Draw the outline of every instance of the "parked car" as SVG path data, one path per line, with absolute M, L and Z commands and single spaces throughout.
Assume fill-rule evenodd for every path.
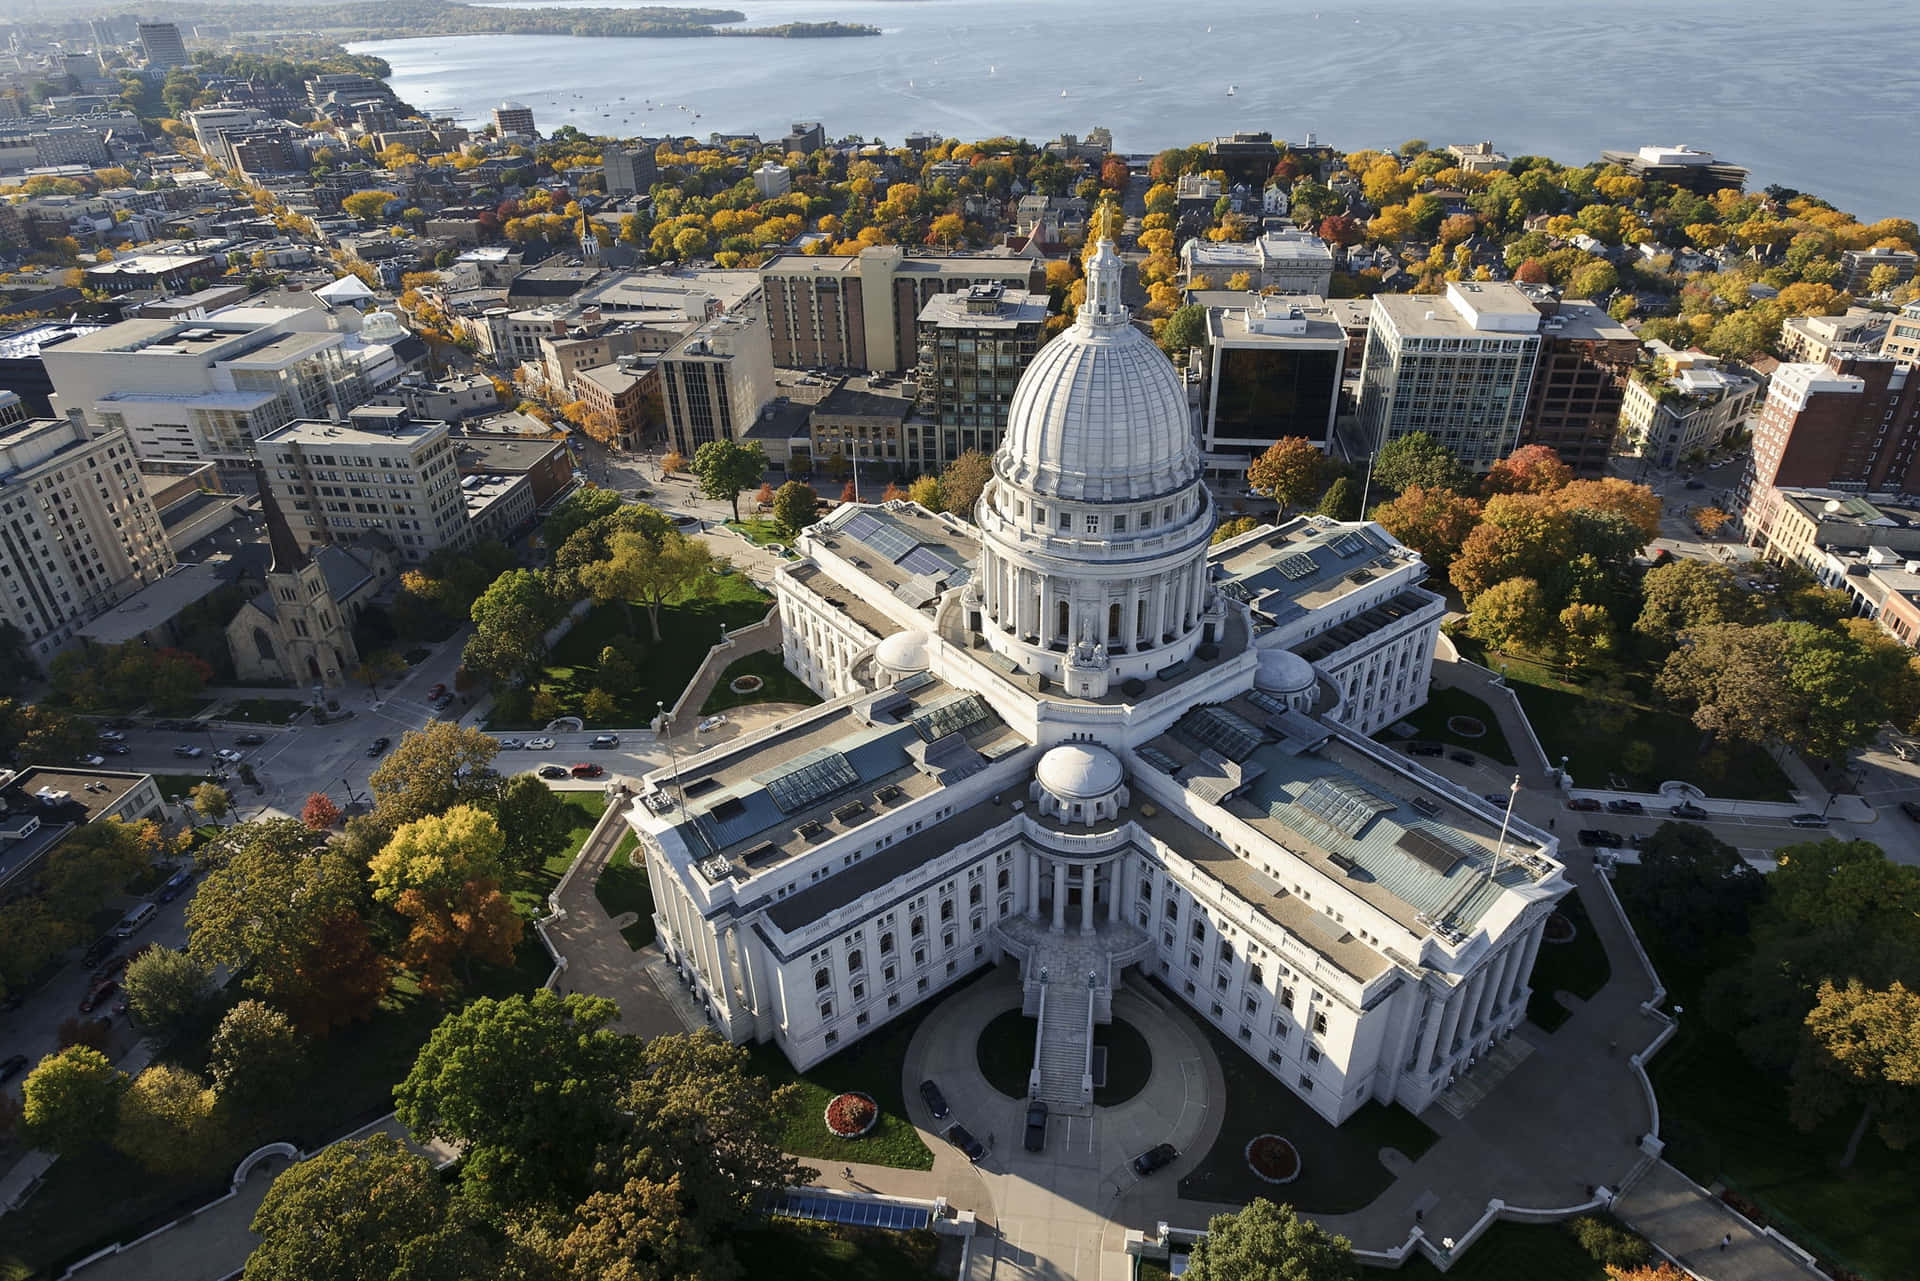
M 1610 813 L 1625 815 L 1645 815 L 1645 807 L 1641 802 L 1628 799 L 1614 798 L 1607 801 L 1605 805 L 1606 811 Z
M 971 1162 L 977 1163 L 985 1157 L 986 1149 L 964 1125 L 956 1123 L 948 1128 L 945 1135 L 948 1142 L 963 1152 Z
M 540 777 L 546 779 L 563 779 L 569 776 L 566 767 L 556 764 L 544 764 L 539 767 L 537 772 Z
M 105 758 L 96 754 L 84 754 L 75 758 L 75 764 L 87 767 L 98 767 L 105 764 Z
M 189 759 L 197 759 L 205 754 L 205 749 L 192 745 L 177 745 L 172 749 L 172 753 L 176 758 Z
M 1829 827 L 1829 821 L 1824 815 L 1810 812 L 1805 812 L 1791 816 L 1789 823 L 1796 828 L 1814 828 L 1823 829 Z
M 107 746 L 105 750 L 108 754 L 118 756 L 130 754 L 132 748 L 124 743 L 115 743 Z
M 1446 753 L 1449 759 L 1460 764 L 1470 766 L 1477 764 L 1477 759 L 1473 753 L 1457 750 Z
M 376 758 L 383 754 L 391 745 L 391 739 L 386 736 L 379 736 L 369 746 L 367 753 L 368 758 Z
M 1177 1151 L 1170 1143 L 1161 1143 L 1136 1156 L 1131 1163 L 1136 1173 L 1142 1176 L 1149 1175 L 1173 1162 L 1179 1156 Z
M 1481 798 L 1497 809 L 1505 810 L 1509 804 L 1510 796 L 1504 793 L 1485 793 Z
M 919 1092 L 930 1113 L 935 1120 L 944 1120 L 949 1114 L 949 1107 L 940 1089 L 931 1078 L 920 1082 Z
M 134 727 L 136 723 L 133 718 L 121 716 L 108 719 L 102 722 L 105 728 L 110 729 L 124 730 Z
M 698 722 L 696 729 L 698 733 L 705 734 L 718 729 L 728 723 L 728 718 L 723 712 L 705 718 Z
M 1898 805 L 1904 815 L 1915 822 L 1920 822 L 1920 803 L 1912 801 L 1903 801 Z
M 0 1084 L 11 1080 L 18 1075 L 27 1067 L 29 1060 L 25 1055 L 15 1054 L 0 1062 Z
M 196 874 L 196 868 L 189 866 L 177 871 L 161 886 L 157 894 L 157 901 L 164 903 L 171 902 L 181 894 L 193 880 Z
M 619 735 L 611 733 L 596 734 L 589 744 L 590 748 L 597 750 L 608 750 L 616 748 L 621 744 Z
M 235 749 L 220 749 L 215 752 L 216 759 L 232 764 L 238 764 L 243 758 L 243 754 Z
M 1578 834 L 1578 841 L 1582 846 L 1593 847 L 1618 848 L 1624 844 L 1623 838 L 1616 832 L 1606 829 L 1581 829 Z
M 98 734 L 99 741 L 109 743 L 124 741 L 125 735 L 117 730 L 105 729 Z
M 1438 757 L 1444 754 L 1444 749 L 1441 744 L 1419 741 L 1409 742 L 1408 749 L 1409 754 L 1422 757 Z
M 1566 803 L 1566 808 L 1571 811 L 1582 812 L 1597 812 L 1603 808 L 1601 803 L 1597 798 L 1581 797 L 1570 798 Z
M 1688 490 L 1702 490 L 1708 487 L 1705 482 L 1696 478 L 1689 478 L 1684 483 L 1684 488 Z
M 90 984 L 99 984 L 115 977 L 128 966 L 130 958 L 125 952 L 115 951 L 107 955 L 94 969 L 90 978 Z
M 83 1013 L 89 1013 L 109 998 L 118 988 L 118 982 L 112 979 L 108 979 L 94 985 L 83 998 L 78 1008 Z
M 101 937 L 91 944 L 82 955 L 81 964 L 86 967 L 92 967 L 97 965 L 114 951 L 118 942 L 109 934 Z
M 153 727 L 156 731 L 165 732 L 175 732 L 188 731 L 194 728 L 193 723 L 172 719 L 162 719 L 154 722 Z
M 1048 1111 L 1047 1106 L 1042 1100 L 1029 1102 L 1026 1114 L 1024 1145 L 1027 1151 L 1037 1153 L 1042 1151 L 1045 1145 Z
M 500 750 L 521 750 L 524 746 L 524 741 L 518 738 L 509 737 L 498 740 Z
M 449 692 L 447 685 L 443 682 L 433 684 L 429 690 L 426 697 L 430 700 L 438 699 L 445 695 Z
M 601 766 L 595 763 L 582 762 L 571 765 L 569 772 L 574 778 L 596 778 L 602 776 L 605 771 Z
M 157 913 L 157 906 L 151 902 L 145 902 L 131 909 L 111 931 L 114 938 L 121 940 L 129 939 L 152 922 Z
M 263 733 L 249 731 L 238 735 L 235 740 L 236 744 L 240 746 L 257 746 L 266 743 L 266 737 Z
M 537 736 L 527 739 L 525 745 L 526 750 L 539 751 L 553 750 L 557 743 L 554 738 L 546 736 Z
M 1671 807 L 1669 811 L 1672 817 L 1694 820 L 1705 820 L 1710 816 L 1708 811 L 1702 807 L 1689 802 L 1682 802 Z

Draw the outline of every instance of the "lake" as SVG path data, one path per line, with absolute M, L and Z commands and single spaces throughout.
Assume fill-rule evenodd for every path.
M 1187 7 L 1149 0 L 743 0 L 749 25 L 835 19 L 883 27 L 883 37 L 810 40 L 739 38 L 647 39 L 487 36 L 365 42 L 351 47 L 389 60 L 395 92 L 424 111 L 477 123 L 505 96 L 530 105 L 543 132 L 570 123 L 591 134 L 749 132 L 777 138 L 793 120 L 821 120 L 831 137 L 855 133 L 895 142 L 916 129 L 969 139 L 1008 134 L 1040 141 L 1105 124 L 1121 151 L 1144 152 L 1253 128 L 1298 141 L 1310 132 L 1345 149 L 1394 146 L 1415 136 L 1439 145 L 1489 139 L 1508 155 L 1543 154 L 1571 164 L 1647 143 L 1686 143 L 1753 170 L 1752 188 L 1776 182 L 1814 192 L 1865 219 L 1920 216 L 1920 171 L 1912 165 L 1914 121 L 1920 118 L 1920 21 L 1885 0 L 1702 0 L 1682 6 L 1667 0 L 1386 0 L 1342 7 L 1311 0 L 1199 0 Z

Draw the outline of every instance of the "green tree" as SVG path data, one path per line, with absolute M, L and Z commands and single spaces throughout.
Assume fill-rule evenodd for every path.
M 1320 450 L 1303 437 L 1289 436 L 1277 440 L 1249 464 L 1247 474 L 1249 486 L 1279 504 L 1282 516 L 1293 507 L 1310 501 L 1319 494 L 1326 461 Z
M 1210 545 L 1218 545 L 1250 532 L 1259 526 L 1259 522 L 1251 516 L 1244 516 L 1219 522 L 1210 540 Z
M 1826 979 L 1818 986 L 1815 1004 L 1805 1019 L 1809 1042 L 1795 1065 L 1791 1092 L 1792 1116 L 1807 1131 L 1846 1108 L 1858 1109 L 1858 1121 L 1839 1165 L 1850 1169 L 1861 1138 L 1870 1122 L 1888 1147 L 1902 1151 L 1920 1136 L 1920 996 L 1897 979 L 1884 989 L 1870 988 L 1855 977 L 1838 986 Z
M 816 519 L 819 501 L 817 494 L 809 484 L 796 480 L 789 480 L 780 486 L 774 495 L 772 506 L 774 518 L 790 537 L 796 536 Z
M 20 702 L 10 698 L 0 698 L 0 757 L 22 766 L 35 763 L 68 761 L 92 748 L 93 736 L 89 725 L 57 709 L 41 704 Z
M 1368 515 L 1401 542 L 1419 552 L 1436 574 L 1445 576 L 1479 521 L 1483 506 L 1479 500 L 1448 489 L 1415 485 L 1400 493 L 1398 497 L 1375 507 Z
M 548 656 L 544 635 L 557 613 L 546 575 L 538 571 L 519 569 L 503 573 L 473 603 L 469 614 L 476 628 L 463 653 L 464 666 L 498 683 L 524 679 L 538 670 Z
M 169 1040 L 201 1012 L 211 992 L 211 976 L 206 966 L 185 952 L 153 944 L 139 953 L 128 965 L 122 981 L 131 1015 L 143 1027 Z
M 550 550 L 556 551 L 576 533 L 620 509 L 624 503 L 618 492 L 609 489 L 584 486 L 575 490 L 553 508 L 541 525 L 540 535 L 542 544 Z
M 1560 646 L 1570 668 L 1583 669 L 1614 647 L 1614 630 L 1611 616 L 1605 608 L 1597 604 L 1574 602 L 1562 607 L 1557 616 L 1560 634 Z
M 180 1177 L 207 1172 L 223 1156 L 227 1138 L 216 1109 L 216 1094 L 194 1073 L 170 1064 L 155 1064 L 142 1071 L 125 1091 L 121 1101 L 114 1145 L 154 1174 Z
M 197 814 L 212 822 L 222 822 L 233 810 L 233 799 L 231 793 L 224 787 L 212 782 L 203 782 L 192 787 L 188 794 L 190 803 Z
M 341 199 L 341 206 L 344 211 L 364 224 L 371 225 L 380 217 L 387 206 L 399 198 L 395 193 L 377 190 L 368 190 L 351 194 Z
M 23 1118 L 29 1140 L 36 1146 L 59 1155 L 76 1155 L 108 1142 L 114 1131 L 128 1079 L 97 1050 L 83 1046 L 72 1046 L 44 1058 L 22 1083 Z
M 1415 432 L 1393 439 L 1378 451 L 1373 468 L 1374 484 L 1397 494 L 1403 494 L 1411 488 L 1458 490 L 1462 489 L 1464 478 L 1458 463 L 1444 445 L 1425 432 Z
M 1729 566 L 1695 559 L 1677 559 L 1648 571 L 1642 581 L 1643 607 L 1633 628 L 1637 633 L 1663 646 L 1671 645 L 1678 634 L 1691 628 L 1721 624 L 1750 622 L 1754 615 L 1753 597 Z
M 499 879 L 504 840 L 493 814 L 471 805 L 457 805 L 438 815 L 428 815 L 400 826 L 368 867 L 376 900 L 391 904 L 410 889 L 438 898 L 448 898 L 462 885 L 474 879 Z
M 296 819 L 276 818 L 230 828 L 203 851 L 212 867 L 187 908 L 188 951 L 197 961 L 244 973 L 243 986 L 283 1005 L 303 1028 L 314 1031 L 369 1015 L 387 988 L 386 966 L 373 946 L 360 912 L 364 893 L 361 869 Z
M 1319 514 L 1341 521 L 1353 521 L 1359 519 L 1360 491 L 1349 476 L 1342 475 L 1336 477 L 1321 497 L 1317 510 Z
M 1191 349 L 1205 346 L 1207 342 L 1207 313 L 1205 307 L 1195 304 L 1187 304 L 1178 307 L 1168 314 L 1160 328 L 1158 343 L 1168 355 L 1183 359 Z
M 417 1141 L 444 1140 L 461 1143 L 464 1151 L 462 1194 L 496 1206 L 546 1205 L 569 1208 L 591 1191 L 594 1165 L 604 1151 L 621 1143 L 630 1125 L 618 1105 L 621 1092 L 638 1068 L 643 1041 L 611 1030 L 619 1012 L 613 1001 L 576 994 L 561 996 L 544 990 L 498 1001 L 483 997 L 441 1021 L 395 1094 L 397 1114 Z
M 577 812 L 533 773 L 519 773 L 505 780 L 488 803 L 502 834 L 501 867 L 511 873 L 526 874 L 542 866 L 548 858 L 566 849 Z
M 446 1223 L 450 1195 L 424 1157 L 407 1149 L 390 1135 L 376 1134 L 366 1138 L 335 1143 L 279 1175 L 269 1187 L 250 1226 L 261 1239 L 246 1263 L 243 1281 L 380 1281 L 412 1274 L 399 1269 L 409 1244 L 437 1233 Z
M 739 521 L 739 493 L 760 483 L 767 468 L 767 459 L 759 444 L 745 445 L 729 440 L 714 440 L 699 445 L 690 468 L 698 479 L 701 493 L 706 497 L 731 503 L 734 521 Z
M 88 823 L 71 832 L 48 853 L 38 876 L 44 903 L 59 919 L 80 924 L 125 887 L 129 880 L 147 867 L 160 845 L 158 826 L 150 822 L 128 823 L 113 817 Z
M 1628 900 L 1637 917 L 1651 922 L 1662 940 L 1679 954 L 1707 954 L 1723 940 L 1746 937 L 1750 913 L 1765 893 L 1761 874 L 1709 829 L 1696 823 L 1665 821 L 1656 828 L 1640 850 L 1639 871 L 1619 883 L 1621 898 Z
M 970 449 L 956 456 L 943 469 L 940 479 L 942 509 L 971 522 L 978 501 L 993 473 L 991 459 L 978 449 Z
M 1355 1281 L 1360 1274 L 1347 1239 L 1330 1233 L 1311 1220 L 1299 1217 L 1290 1206 L 1257 1198 L 1240 1211 L 1211 1218 L 1206 1236 L 1195 1242 L 1189 1256 L 1187 1275 L 1199 1281 Z
M 494 965 L 510 964 L 523 931 L 523 922 L 499 887 L 504 838 L 492 813 L 472 805 L 457 805 L 440 814 L 424 816 L 398 828 L 369 866 L 375 899 L 391 905 L 413 923 L 405 951 L 406 962 L 419 973 L 422 987 L 436 995 L 451 988 L 453 966 L 479 959 Z
M 482 799 L 492 790 L 488 775 L 500 749 L 499 740 L 476 728 L 436 719 L 419 730 L 407 732 L 368 778 L 377 816 L 389 829 L 461 803 Z
M 708 588 L 717 561 L 705 544 L 672 530 L 656 539 L 635 532 L 614 535 L 608 560 L 583 568 L 580 581 L 597 600 L 640 601 L 646 608 L 653 642 L 663 640 L 659 612 L 668 600 L 697 594 Z
M 1477 594 L 1472 600 L 1466 629 L 1470 635 L 1490 646 L 1500 649 L 1530 649 L 1540 646 L 1549 634 L 1553 621 L 1546 597 L 1538 582 L 1531 578 L 1517 577 L 1503 580 Z
M 258 1105 L 282 1094 L 301 1064 L 301 1040 L 291 1020 L 281 1011 L 264 1002 L 248 998 L 235 1003 L 222 1018 L 209 1043 L 209 1069 L 219 1096 L 242 1107 Z

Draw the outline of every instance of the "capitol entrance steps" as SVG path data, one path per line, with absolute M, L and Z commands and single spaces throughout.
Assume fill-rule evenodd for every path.
M 1103 922 L 1088 934 L 1071 927 L 1056 931 L 1043 922 L 1015 916 L 996 925 L 1003 948 L 1020 962 L 1026 1012 L 1039 1018 L 1030 1083 L 1031 1096 L 1046 1102 L 1054 1112 L 1075 1115 L 1092 1113 L 1091 1045 L 1093 1025 L 1111 1020 L 1112 995 L 1122 968 L 1151 954 L 1151 939 L 1137 928 L 1117 922 Z
M 1084 1115 L 1091 1113 L 1091 1082 L 1088 1075 L 1091 1023 L 1089 1016 L 1090 993 L 1083 983 L 1064 981 L 1048 983 L 1037 1035 L 1038 1087 L 1034 1094 L 1056 1112 Z

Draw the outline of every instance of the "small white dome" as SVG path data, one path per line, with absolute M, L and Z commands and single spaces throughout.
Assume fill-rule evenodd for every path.
M 1311 689 L 1316 682 L 1316 674 L 1310 662 L 1298 655 L 1282 648 L 1275 647 L 1261 650 L 1258 655 L 1255 687 L 1263 692 L 1282 696 L 1301 693 Z
M 368 313 L 363 323 L 360 335 L 363 342 L 390 345 L 402 341 L 410 335 L 401 319 L 388 312 L 376 310 Z
M 907 630 L 892 634 L 881 641 L 873 653 L 878 665 L 893 673 L 904 675 L 927 671 L 931 667 L 933 639 L 932 633 L 922 630 Z
M 1065 743 L 1048 750 L 1039 761 L 1035 775 L 1040 786 L 1056 797 L 1067 800 L 1093 800 L 1108 795 L 1121 785 L 1125 772 L 1118 758 L 1106 748 L 1090 743 Z

